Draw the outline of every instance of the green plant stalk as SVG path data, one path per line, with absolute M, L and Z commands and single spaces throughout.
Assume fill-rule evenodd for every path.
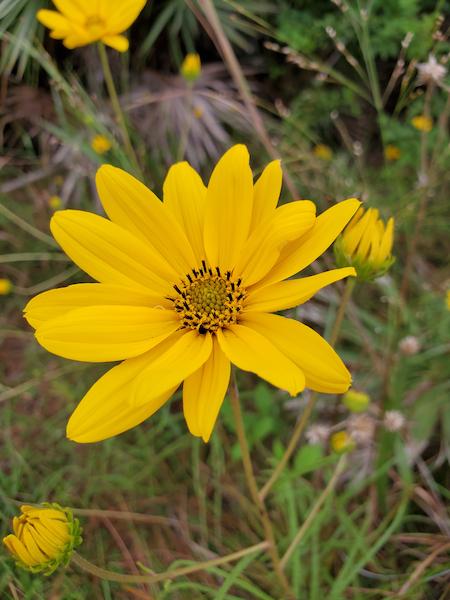
M 285 596 L 282 597 L 288 600 L 296 600 L 281 566 L 279 553 L 277 548 L 272 524 L 263 499 L 259 495 L 258 488 L 252 464 L 247 440 L 244 425 L 237 384 L 234 371 L 233 369 L 230 391 L 231 404 L 235 422 L 237 435 L 241 452 L 244 471 L 248 487 L 252 498 L 258 510 L 258 512 L 268 545 L 268 551 L 270 555 L 274 571 L 281 586 L 284 591 Z
M 340 458 L 327 485 L 321 494 L 292 541 L 281 559 L 281 566 L 284 570 L 293 553 L 302 540 L 309 527 L 320 510 L 325 501 L 334 489 L 336 483 L 345 466 L 346 460 L 346 456 L 344 455 L 340 457 Z
M 266 550 L 268 547 L 269 543 L 265 541 L 228 555 L 207 561 L 198 563 L 194 565 L 152 575 L 135 575 L 118 573 L 101 568 L 88 561 L 76 552 L 73 553 L 71 561 L 85 571 L 101 579 L 121 583 L 155 583 L 172 579 L 204 570 L 213 567 L 233 562 L 241 558 L 250 554 Z
M 0 215 L 2 215 L 10 221 L 37 239 L 38 239 L 53 247 L 59 248 L 58 244 L 55 241 L 52 237 L 34 227 L 13 212 L 1 203 L 0 204 Z
M 118 125 L 119 125 L 121 132 L 123 141 L 128 155 L 134 163 L 136 173 L 142 177 L 142 174 L 136 154 L 132 146 L 128 131 L 127 125 L 125 119 L 124 114 L 121 107 L 111 71 L 107 54 L 104 44 L 100 41 L 97 45 L 105 82 Z
M 314 407 L 317 399 L 317 393 L 313 392 L 304 409 L 301 417 L 295 427 L 287 447 L 281 459 L 275 468 L 269 479 L 258 494 L 263 501 L 283 471 L 295 450 Z M 337 313 L 329 341 L 330 345 L 334 346 L 337 341 L 346 309 L 356 283 L 356 278 L 347 278 L 343 295 Z

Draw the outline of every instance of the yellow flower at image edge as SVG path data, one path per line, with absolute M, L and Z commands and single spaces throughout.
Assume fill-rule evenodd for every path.
M 37 507 L 25 505 L 21 507 L 21 515 L 13 518 L 13 528 L 14 534 L 7 535 L 2 541 L 10 553 L 16 560 L 17 565 L 33 572 L 42 572 L 46 575 L 50 575 L 61 565 L 67 565 L 75 547 L 82 543 L 81 528 L 77 519 L 73 517 L 70 510 L 53 503 Z
M 395 260 L 392 253 L 394 226 L 394 220 L 391 216 L 386 225 L 379 217 L 378 209 L 369 208 L 366 212 L 361 206 L 342 234 L 337 240 L 334 246 L 334 250 L 337 264 L 342 267 L 346 265 L 354 266 L 359 280 L 370 281 L 386 273 Z
M 12 284 L 10 280 L 6 278 L 0 278 L 0 295 L 8 295 L 12 290 Z
M 36 17 L 43 25 L 51 29 L 50 37 L 63 40 L 63 44 L 70 49 L 83 46 L 99 41 L 121 52 L 125 52 L 128 48 L 128 39 L 121 34 L 132 25 L 145 5 L 147 0 L 100 0 L 96 1 L 88 0 L 52 0 L 59 12 L 51 10 L 42 9 L 38 11 Z
M 306 387 L 325 393 L 344 393 L 350 385 L 350 374 L 336 353 L 318 333 L 300 322 L 271 313 L 298 306 L 329 284 L 356 273 L 351 266 L 299 279 L 289 279 L 315 261 L 331 244 L 359 207 L 359 200 L 351 199 L 338 203 L 316 218 L 315 204 L 304 199 L 277 207 L 283 177 L 279 161 L 270 162 L 254 185 L 247 147 L 238 144 L 225 153 L 214 169 L 207 188 L 187 161 L 172 165 L 163 184 L 163 202 L 131 175 L 107 164 L 99 168 L 96 178 L 97 189 L 108 219 L 74 209 L 56 212 L 51 221 L 51 232 L 66 254 L 98 283 L 77 284 L 43 293 L 31 300 L 25 309 L 25 317 L 36 330 L 36 338 L 44 348 L 67 359 L 96 362 L 123 361 L 100 378 L 83 398 L 68 422 L 67 436 L 80 443 L 103 440 L 134 427 L 158 410 L 183 382 L 183 410 L 190 432 L 208 441 L 229 384 L 231 362 L 295 396 Z
M 91 141 L 91 147 L 96 153 L 101 155 L 105 153 L 111 149 L 112 145 L 109 139 L 102 135 L 98 134 L 93 137 Z

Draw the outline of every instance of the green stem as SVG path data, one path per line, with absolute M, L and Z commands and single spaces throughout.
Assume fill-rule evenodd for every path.
M 133 162 L 138 175 L 142 176 L 142 174 L 136 154 L 132 146 L 123 112 L 121 107 L 111 71 L 106 50 L 103 43 L 99 41 L 98 46 L 99 55 L 105 82 L 118 125 L 119 125 L 127 154 Z
M 302 540 L 310 525 L 320 510 L 326 499 L 330 495 L 334 488 L 339 476 L 345 467 L 345 455 L 341 456 L 327 485 L 321 494 L 318 499 L 286 551 L 281 560 L 281 564 L 282 568 L 285 568 L 293 553 Z
M 294 595 L 291 589 L 288 581 L 281 567 L 280 559 L 270 518 L 263 500 L 259 495 L 258 488 L 251 460 L 247 439 L 246 437 L 237 384 L 234 371 L 233 372 L 230 388 L 230 398 L 236 427 L 236 431 L 242 456 L 244 471 L 248 487 L 252 498 L 258 509 L 258 513 L 263 527 L 274 571 L 285 594 L 284 598 L 287 600 L 294 600 Z
M 301 417 L 295 427 L 287 447 L 281 459 L 275 468 L 270 478 L 262 488 L 258 495 L 263 500 L 280 476 L 295 450 L 314 407 L 317 400 L 317 393 L 313 391 L 304 409 Z M 336 316 L 329 342 L 333 346 L 337 341 L 345 312 L 356 282 L 356 278 L 347 278 L 346 285 Z
M 161 581 L 170 580 L 186 575 L 238 560 L 241 558 L 250 554 L 266 550 L 268 546 L 268 542 L 261 542 L 261 543 L 251 546 L 225 556 L 188 566 L 158 574 L 150 575 L 130 575 L 118 573 L 101 568 L 88 561 L 76 552 L 73 553 L 71 560 L 82 569 L 99 578 L 120 583 L 156 583 Z

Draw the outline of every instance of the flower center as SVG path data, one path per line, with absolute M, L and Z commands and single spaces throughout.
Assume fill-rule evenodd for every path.
M 223 276 L 218 266 L 214 270 L 207 267 L 205 261 L 202 261 L 202 266 L 199 270 L 193 269 L 180 284 L 173 286 L 178 295 L 174 298 L 170 298 L 174 303 L 175 310 L 179 313 L 183 328 L 197 329 L 199 333 L 213 332 L 230 324 L 237 323 L 239 314 L 242 309 L 246 291 L 241 285 L 241 280 L 232 281 L 231 272 L 227 271 Z
M 91 34 L 95 36 L 99 35 L 103 32 L 105 27 L 105 23 L 103 19 L 97 15 L 93 15 L 88 17 L 85 21 L 85 27 Z

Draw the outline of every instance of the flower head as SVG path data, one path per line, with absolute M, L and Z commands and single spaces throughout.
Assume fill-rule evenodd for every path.
M 46 575 L 50 575 L 61 565 L 67 565 L 74 549 L 82 542 L 80 525 L 69 509 L 63 508 L 54 503 L 37 507 L 25 505 L 21 507 L 21 515 L 13 518 L 13 528 L 14 534 L 9 534 L 3 539 L 3 543 L 15 559 L 18 566 L 34 572 L 42 572 Z
M 187 82 L 192 83 L 197 80 L 201 73 L 201 65 L 200 56 L 195 53 L 188 53 L 184 59 L 180 69 L 180 73 Z
M 399 159 L 401 155 L 401 151 L 400 150 L 397 146 L 390 144 L 389 144 L 385 147 L 384 154 L 384 155 L 387 161 L 395 161 Z
M 411 119 L 411 123 L 413 127 L 420 131 L 425 132 L 430 132 L 433 126 L 433 122 L 431 118 L 424 115 L 420 115 L 416 116 Z
M 332 150 L 328 145 L 322 144 L 317 144 L 313 149 L 313 154 L 318 158 L 325 161 L 330 161 L 332 158 L 333 154 Z
M 98 134 L 92 138 L 90 145 L 92 149 L 99 155 L 105 154 L 112 146 L 111 141 L 105 136 Z
M 363 281 L 372 280 L 384 274 L 394 262 L 391 252 L 393 244 L 394 219 L 390 217 L 386 225 L 381 220 L 377 209 L 370 208 L 366 211 L 361 207 L 334 245 L 336 260 L 339 266 L 350 265 L 355 267 L 358 278 Z
M 447 71 L 446 67 L 438 62 L 433 54 L 430 54 L 427 62 L 423 63 L 418 63 L 417 66 L 418 73 L 417 84 L 420 85 L 432 83 L 440 84 L 446 75 Z
M 352 199 L 338 203 L 316 218 L 315 205 L 309 201 L 296 201 L 276 208 L 283 179 L 279 161 L 270 162 L 254 186 L 247 148 L 238 144 L 225 153 L 214 169 L 207 189 L 194 169 L 186 161 L 171 166 L 163 186 L 163 203 L 139 181 L 118 168 L 106 164 L 99 169 L 96 179 L 98 192 L 109 219 L 77 210 L 57 211 L 51 221 L 52 234 L 69 257 L 99 283 L 78 284 L 42 293 L 30 301 L 25 310 L 25 317 L 36 330 L 37 341 L 48 350 L 69 359 L 87 361 L 124 361 L 111 369 L 88 391 L 68 422 L 67 437 L 79 442 L 93 442 L 116 435 L 139 424 L 159 409 L 183 382 L 183 410 L 190 432 L 208 441 L 228 386 L 231 364 L 258 375 L 295 396 L 306 386 L 324 393 L 344 393 L 350 385 L 350 375 L 335 351 L 314 330 L 299 322 L 273 313 L 305 302 L 324 286 L 356 273 L 351 266 L 299 279 L 290 279 L 324 252 L 357 210 L 360 201 Z
M 51 10 L 42 9 L 37 12 L 37 19 L 45 26 L 51 29 L 50 37 L 57 39 L 62 39 L 65 46 L 70 49 L 83 46 L 99 41 L 121 52 L 127 51 L 129 44 L 127 38 L 121 35 L 136 19 L 146 3 L 146 0 L 103 0 L 99 1 L 85 0 L 52 0 L 59 12 Z
M 12 290 L 12 284 L 10 280 L 6 278 L 0 278 L 0 295 L 8 295 Z
M 52 195 L 48 200 L 48 205 L 51 209 L 56 210 L 62 207 L 62 201 L 60 196 L 56 195 Z
M 335 453 L 339 454 L 343 454 L 347 452 L 352 451 L 355 447 L 355 442 L 349 434 L 345 431 L 340 431 L 333 434 L 330 439 L 330 444 L 331 448 Z
M 358 391 L 354 389 L 350 389 L 342 398 L 342 401 L 347 408 L 352 412 L 356 413 L 363 412 L 367 409 L 370 403 L 370 397 L 366 393 Z

